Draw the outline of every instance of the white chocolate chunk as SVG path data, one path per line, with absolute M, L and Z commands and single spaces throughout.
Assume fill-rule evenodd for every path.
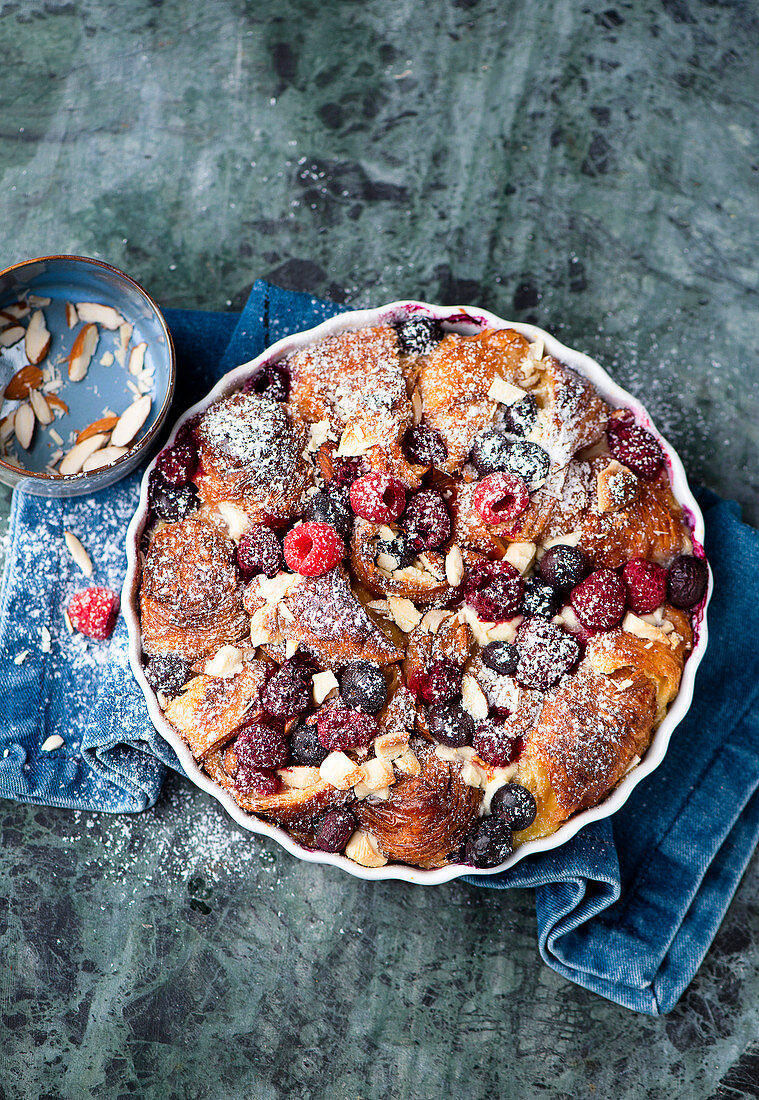
M 388 862 L 386 857 L 381 853 L 376 838 L 371 834 L 359 828 L 351 837 L 346 846 L 344 854 L 358 864 L 368 867 L 382 867 Z
M 330 693 L 339 687 L 338 681 L 332 671 L 328 670 L 322 672 L 316 673 L 312 677 L 312 695 L 314 702 L 318 707 L 327 697 Z
M 339 790 L 346 790 L 358 783 L 363 782 L 365 778 L 363 771 L 343 751 L 334 751 L 329 754 L 319 768 L 321 779 Z
M 223 645 L 213 657 L 206 660 L 204 667 L 204 673 L 209 676 L 226 679 L 231 678 L 243 671 L 243 657 L 242 650 L 233 645 Z
M 493 381 L 487 395 L 489 399 L 503 405 L 512 405 L 526 396 L 526 391 L 510 383 L 499 377 L 495 377 Z
M 285 786 L 295 789 L 306 789 L 319 783 L 321 779 L 319 768 L 306 766 L 292 766 L 287 768 L 278 769 L 277 774 L 280 778 Z
M 523 575 L 529 570 L 535 558 L 537 548 L 535 542 L 514 542 L 509 545 L 504 559 L 515 568 Z

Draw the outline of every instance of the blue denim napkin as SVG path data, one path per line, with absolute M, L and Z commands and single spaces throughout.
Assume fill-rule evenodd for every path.
M 698 674 L 693 707 L 673 735 L 665 762 L 635 789 L 624 808 L 609 819 L 588 826 L 558 850 L 526 859 L 504 875 L 469 878 L 472 887 L 535 887 L 540 951 L 545 961 L 564 976 L 627 1007 L 654 1015 L 669 1011 L 693 977 L 716 932 L 759 838 L 759 631 L 755 611 L 759 555 L 759 533 L 741 523 L 738 506 L 702 492 L 707 550 L 716 580 L 709 612 L 710 645 Z M 86 583 L 62 547 L 62 530 L 74 530 L 89 549 L 96 569 L 94 579 L 119 591 L 125 567 L 124 532 L 137 501 L 139 473 L 96 496 L 64 501 L 48 501 L 18 493 L 14 494 L 8 555 L 0 595 L 0 795 L 37 803 L 116 812 L 141 810 L 156 801 L 167 766 L 179 768 L 173 752 L 153 731 L 142 697 L 129 672 L 123 622 L 106 645 L 67 633 L 61 613 L 71 594 Z M 340 310 L 338 306 L 257 282 L 241 316 L 167 310 L 179 360 L 177 413 L 202 396 L 219 374 L 252 357 L 287 332 L 309 327 Z M 48 754 L 40 750 L 44 739 L 59 732 L 66 745 Z M 43 653 L 42 626 L 50 632 L 50 651 Z

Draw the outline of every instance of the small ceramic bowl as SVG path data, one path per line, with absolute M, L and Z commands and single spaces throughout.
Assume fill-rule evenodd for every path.
M 42 496 L 72 496 L 94 492 L 115 482 L 133 470 L 152 447 L 170 408 L 175 386 L 175 357 L 170 333 L 158 306 L 141 286 L 124 273 L 101 261 L 79 256 L 46 256 L 17 264 L 0 272 L 0 482 Z M 149 412 L 133 438 L 103 455 L 112 461 L 95 468 L 61 473 L 57 470 L 83 431 L 106 416 L 119 416 L 141 397 Z M 97 340 L 83 378 L 70 377 L 69 356 L 87 323 L 95 327 L 86 335 Z M 23 386 L 32 371 L 28 366 L 44 348 L 48 332 L 50 348 L 36 366 L 43 376 L 34 396 Z M 34 315 L 42 336 L 38 341 L 27 335 Z M 111 444 L 108 431 L 97 433 L 101 451 Z M 85 459 L 89 467 L 102 460 L 98 454 Z M 31 425 L 32 435 L 27 448 L 22 442 Z M 9 383 L 22 368 L 26 370 L 7 391 Z
M 672 732 L 687 713 L 692 700 L 696 672 L 707 646 L 706 608 L 712 591 L 711 571 L 706 598 L 694 617 L 694 646 L 684 668 L 679 692 L 655 733 L 644 757 L 599 804 L 574 815 L 550 836 L 522 844 L 501 866 L 485 870 L 458 864 L 427 870 L 392 862 L 380 868 L 365 868 L 343 856 L 303 848 L 283 828 L 245 811 L 197 765 L 186 743 L 166 720 L 157 699 L 144 675 L 138 603 L 139 579 L 139 547 L 148 516 L 147 489 L 151 465 L 144 475 L 139 505 L 127 531 L 127 572 L 122 593 L 122 608 L 128 625 L 131 667 L 145 695 L 148 710 L 155 727 L 175 751 L 188 777 L 199 787 L 213 795 L 241 827 L 273 839 L 292 854 L 304 861 L 334 865 L 354 876 L 368 880 L 391 879 L 424 885 L 437 885 L 465 875 L 485 875 L 507 870 L 525 857 L 554 849 L 568 841 L 585 825 L 611 815 L 625 803 L 635 787 L 663 761 Z M 696 554 L 703 555 L 704 524 L 702 514 L 689 488 L 682 463 L 671 445 L 659 434 L 642 404 L 612 380 L 599 364 L 586 355 L 564 345 L 547 332 L 532 325 L 507 321 L 475 307 L 442 307 L 414 301 L 399 301 L 376 309 L 342 313 L 312 329 L 279 340 L 256 359 L 227 373 L 209 394 L 179 418 L 169 439 L 171 443 L 184 422 L 238 388 L 268 365 L 286 357 L 305 346 L 338 333 L 373 325 L 392 324 L 415 315 L 437 318 L 449 330 L 469 335 L 489 328 L 517 330 L 532 341 L 542 340 L 546 352 L 588 378 L 612 407 L 628 407 L 634 412 L 637 422 L 653 433 L 663 448 L 673 494 L 683 508 Z

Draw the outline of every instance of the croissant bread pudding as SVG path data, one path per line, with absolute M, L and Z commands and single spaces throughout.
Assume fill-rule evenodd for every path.
M 707 587 L 708 569 L 673 493 L 661 444 L 626 408 L 611 408 L 586 378 L 544 352 L 543 343 L 506 328 L 463 335 L 420 313 L 405 320 L 332 335 L 271 363 L 185 424 L 151 471 L 140 559 L 139 608 L 145 676 L 166 716 L 206 773 L 246 811 L 277 824 L 303 847 L 341 854 L 367 868 L 393 861 L 427 869 L 457 863 L 484 868 L 502 865 L 516 845 L 551 834 L 572 815 L 601 801 L 643 756 L 678 689 Z

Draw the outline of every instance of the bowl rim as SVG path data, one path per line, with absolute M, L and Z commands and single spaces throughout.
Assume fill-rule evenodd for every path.
M 14 477 L 24 480 L 30 478 L 40 482 L 81 488 L 89 481 L 99 480 L 105 470 L 111 471 L 134 460 L 135 455 L 146 446 L 150 446 L 162 428 L 173 401 L 176 382 L 176 355 L 173 339 L 164 316 L 156 301 L 139 282 L 122 270 L 104 261 L 91 257 L 68 254 L 53 254 L 20 261 L 7 267 L 0 271 L 0 279 L 17 269 L 48 261 L 69 261 L 82 262 L 110 271 L 130 284 L 145 298 L 153 310 L 166 338 L 168 353 L 169 383 L 164 400 L 153 423 L 144 436 L 121 457 L 107 466 L 68 475 L 30 470 L 16 466 L 0 457 L 0 467 Z
M 158 733 L 173 747 L 189 780 L 213 796 L 240 826 L 259 835 L 271 837 L 287 851 L 305 862 L 331 865 L 365 881 L 392 880 L 418 885 L 439 885 L 461 877 L 501 874 L 528 856 L 550 851 L 567 842 L 589 823 L 608 817 L 622 807 L 636 786 L 656 769 L 664 758 L 672 733 L 690 708 L 696 673 L 708 643 L 706 611 L 713 589 L 713 577 L 709 567 L 707 591 L 694 624 L 694 644 L 683 670 L 679 692 L 653 736 L 645 755 L 598 804 L 575 814 L 550 836 L 521 844 L 504 863 L 494 868 L 476 868 L 458 863 L 428 870 L 390 861 L 382 868 L 364 868 L 342 855 L 303 848 L 281 827 L 245 811 L 197 765 L 186 743 L 167 721 L 143 672 L 138 600 L 139 546 L 147 515 L 147 493 L 150 474 L 157 460 L 156 455 L 145 471 L 140 488 L 140 498 L 126 535 L 127 570 L 122 592 L 122 606 L 128 630 L 130 665 L 146 699 L 149 715 Z M 643 404 L 624 389 L 591 357 L 565 345 L 554 336 L 536 325 L 506 320 L 476 306 L 440 306 L 421 301 L 404 299 L 373 308 L 340 313 L 312 327 L 281 338 L 253 359 L 225 373 L 210 391 L 176 420 L 166 444 L 171 445 L 182 425 L 269 364 L 321 338 L 377 324 L 395 323 L 416 314 L 442 321 L 459 331 L 481 331 L 483 327 L 514 329 L 533 341 L 543 340 L 545 351 L 588 378 L 612 407 L 628 406 L 636 415 L 636 420 L 653 433 L 663 447 L 673 494 L 684 510 L 695 550 L 703 555 L 704 525 L 702 513 L 689 487 L 682 462 L 674 449 L 656 428 Z

